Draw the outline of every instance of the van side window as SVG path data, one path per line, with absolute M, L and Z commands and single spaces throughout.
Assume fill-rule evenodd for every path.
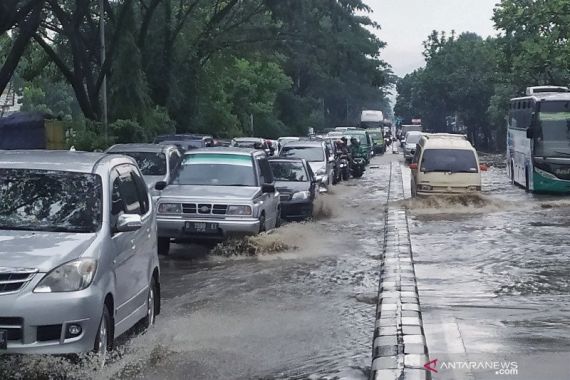
M 273 175 L 270 166 L 266 157 L 261 157 L 257 159 L 258 165 L 259 163 L 261 182 L 263 184 L 270 184 L 274 182 L 273 177 Z

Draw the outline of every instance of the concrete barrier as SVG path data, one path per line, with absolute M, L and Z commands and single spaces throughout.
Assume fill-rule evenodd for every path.
M 431 374 L 423 367 L 429 360 L 415 273 L 412 249 L 406 207 L 392 203 L 406 198 L 402 177 L 402 168 L 399 163 L 392 163 L 391 167 L 388 200 L 385 217 L 383 249 L 373 346 L 371 380 L 408 380 L 431 379 Z

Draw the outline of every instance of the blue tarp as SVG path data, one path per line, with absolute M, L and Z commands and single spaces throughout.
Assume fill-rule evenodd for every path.
M 27 149 L 46 149 L 46 138 L 44 124 L 47 115 L 40 113 L 30 113 L 23 112 L 16 113 L 4 118 L 0 118 L 0 150 Z

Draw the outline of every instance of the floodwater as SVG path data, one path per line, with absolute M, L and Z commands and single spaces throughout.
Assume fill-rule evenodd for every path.
M 291 224 L 246 244 L 230 244 L 212 254 L 203 247 L 175 245 L 170 257 L 161 259 L 162 312 L 153 328 L 145 334 L 123 340 L 103 373 L 96 373 L 60 358 L 13 358 L 0 366 L 1 378 L 57 378 L 158 379 L 367 379 L 369 372 L 378 280 L 389 165 L 382 164 L 389 157 L 377 159 L 364 178 L 341 184 L 319 201 L 317 221 Z
M 147 333 L 123 339 L 103 372 L 91 371 L 88 360 L 73 364 L 62 358 L 0 358 L 0 379 L 84 379 L 88 378 L 119 379 L 367 379 L 370 371 L 372 341 L 389 162 L 400 157 L 388 154 L 374 160 L 364 178 L 339 185 L 319 202 L 320 217 L 314 222 L 291 224 L 245 244 L 230 244 L 211 253 L 205 248 L 194 246 L 175 246 L 171 256 L 161 259 L 163 308 L 156 325 Z M 567 379 L 570 372 L 564 366 L 570 359 L 570 236 L 570 198 L 531 195 L 509 184 L 504 168 L 499 165 L 484 174 L 484 192 L 479 196 L 402 201 L 399 205 L 408 207 L 424 323 L 431 359 L 517 362 L 519 379 Z M 497 374 L 478 370 L 442 371 L 434 379 L 479 379 L 496 378 Z
M 570 358 L 570 199 L 558 196 L 533 195 L 511 185 L 503 168 L 494 167 L 484 175 L 483 195 L 475 198 L 444 198 L 436 200 L 415 200 L 410 202 L 411 226 L 414 255 L 425 328 L 431 359 L 450 360 L 516 362 L 518 367 L 517 379 L 566 379 L 570 377 L 566 364 Z M 486 379 L 501 376 L 492 371 L 473 370 L 469 371 L 440 371 L 436 379 Z

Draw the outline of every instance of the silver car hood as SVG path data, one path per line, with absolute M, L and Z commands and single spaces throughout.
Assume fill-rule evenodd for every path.
M 86 234 L 70 233 L 29 231 L 0 230 L 0 267 L 17 268 L 28 268 L 37 269 L 41 272 L 48 272 L 60 265 L 64 263 L 78 258 L 85 252 L 95 239 L 96 234 L 92 233 Z
M 185 198 L 195 200 L 201 200 L 208 201 L 219 200 L 223 201 L 230 200 L 238 200 L 242 201 L 247 200 L 253 200 L 261 190 L 257 187 L 223 186 L 208 186 L 186 185 L 170 185 L 160 194 L 160 199 L 165 198 Z

